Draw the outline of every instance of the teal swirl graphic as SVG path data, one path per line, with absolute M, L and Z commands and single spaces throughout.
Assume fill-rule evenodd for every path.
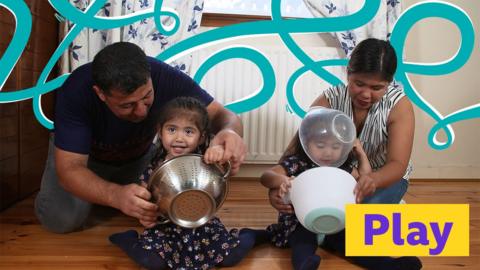
M 297 80 L 305 73 L 311 70 L 307 66 L 303 66 L 293 73 L 289 79 L 287 83 L 286 90 L 286 95 L 288 104 L 292 111 L 296 114 L 302 118 L 304 117 L 306 113 L 300 106 L 296 101 L 294 95 L 294 87 Z M 328 60 L 318 61 L 314 63 L 321 67 L 330 66 L 344 66 L 348 64 L 348 60 L 344 59 L 331 59 L 333 60 Z M 332 84 L 337 84 L 336 80 L 334 83 L 330 82 Z M 335 78 L 338 80 L 340 79 Z M 329 71 L 324 71 L 327 72 Z
M 55 64 L 77 35 L 86 27 L 98 29 L 108 29 L 115 28 L 130 24 L 140 20 L 154 16 L 157 29 L 164 30 L 165 35 L 170 35 L 175 33 L 178 29 L 180 22 L 178 16 L 175 12 L 161 11 L 162 1 L 157 1 L 153 12 L 146 10 L 127 16 L 122 16 L 114 18 L 101 18 L 95 16 L 98 12 L 105 4 L 107 0 L 101 0 L 93 1 L 84 12 L 80 11 L 68 3 L 68 1 L 56 1 L 48 0 L 51 5 L 61 16 L 66 18 L 72 22 L 73 26 L 59 45 L 47 63 L 39 77 L 36 87 L 7 93 L 0 93 L 0 103 L 13 102 L 32 98 L 34 113 L 38 121 L 45 127 L 49 129 L 53 129 L 53 122 L 48 119 L 44 114 L 41 108 L 41 95 L 57 89 L 61 86 L 69 74 L 65 74 L 48 83 L 45 82 Z M 27 5 L 23 1 L 13 0 L 0 0 L 0 5 L 5 7 L 16 17 L 21 17 L 23 20 L 17 20 L 16 30 L 13 38 L 0 62 L 0 67 L 11 67 L 10 69 L 6 68 L 0 69 L 0 80 L 2 87 L 18 60 L 28 41 L 30 34 L 32 22 L 30 12 Z M 173 27 L 170 31 L 165 30 L 158 19 L 161 16 L 172 16 L 175 22 Z M 22 28 L 22 32 L 17 30 Z
M 276 82 L 275 74 L 273 68 L 267 58 L 257 50 L 243 47 L 238 47 L 236 48 L 231 48 L 220 51 L 214 54 L 201 65 L 195 75 L 194 80 L 200 84 L 202 79 L 209 70 L 217 64 L 227 59 L 241 58 L 249 60 L 257 66 L 261 72 L 263 80 L 263 87 L 255 94 L 248 98 L 243 99 L 234 103 L 226 105 L 225 107 L 237 113 L 241 113 L 249 111 L 253 108 L 257 108 L 261 106 L 269 100 L 273 96 L 275 88 Z
M 397 52 L 398 66 L 395 79 L 402 82 L 406 94 L 414 104 L 438 122 L 431 130 L 428 137 L 429 145 L 433 148 L 439 150 L 448 148 L 454 142 L 454 134 L 453 129 L 450 124 L 460 121 L 480 117 L 480 103 L 475 105 L 455 112 L 445 117 L 421 96 L 412 84 L 407 76 L 407 73 L 430 75 L 441 75 L 450 73 L 462 67 L 468 60 L 472 52 L 474 44 L 474 29 L 471 21 L 466 13 L 458 7 L 444 3 L 434 2 L 428 2 L 413 6 L 402 14 L 398 20 L 392 32 L 391 41 Z M 430 17 L 437 17 L 449 20 L 457 26 L 461 34 L 462 40 L 456 55 L 447 61 L 436 64 L 425 64 L 407 63 L 403 62 L 404 43 L 406 39 L 408 32 L 414 24 L 421 20 Z M 447 137 L 447 142 L 440 142 L 435 138 L 440 129 L 443 129 Z
M 63 53 L 73 41 L 85 26 L 82 21 L 81 21 L 76 24 L 73 24 L 71 29 L 66 35 L 53 54 L 42 71 L 37 82 L 37 86 L 40 88 L 44 88 L 47 79 L 56 62 L 58 61 Z M 32 96 L 33 98 L 32 102 L 33 106 L 34 114 L 39 122 L 45 127 L 49 129 L 53 129 L 53 122 L 48 119 L 44 114 L 41 107 L 41 95 L 46 93 L 41 93 L 39 88 L 39 92 Z M 95 16 L 99 9 L 102 8 L 106 1 L 106 0 L 93 2 L 85 11 L 85 16 Z M 62 76 L 52 81 L 51 88 L 46 88 L 51 91 L 61 86 L 68 76 L 68 74 L 63 74 Z M 56 83 L 55 81 L 61 78 L 64 80 L 59 80 Z
M 444 117 L 419 95 L 408 79 L 407 74 L 440 75 L 455 71 L 464 65 L 473 50 L 474 34 L 473 26 L 467 15 L 459 8 L 444 2 L 424 2 L 411 7 L 399 19 L 392 33 L 391 40 L 398 54 L 399 67 L 395 78 L 405 86 L 405 92 L 412 102 L 438 122 L 429 133 L 429 145 L 435 149 L 444 149 L 449 147 L 455 138 L 450 124 L 456 122 L 479 117 L 480 113 L 480 104 L 465 108 Z M 289 78 L 286 89 L 287 104 L 298 116 L 303 117 L 305 113 L 296 101 L 293 94 L 295 82 L 306 72 L 310 71 L 329 84 L 335 85 L 341 82 L 338 78 L 326 70 L 324 67 L 347 64 L 347 59 L 333 59 L 321 61 L 313 61 L 299 46 L 290 35 L 296 33 L 314 33 L 343 31 L 360 27 L 370 21 L 376 14 L 381 4 L 380 0 L 365 0 L 364 5 L 355 13 L 347 16 L 330 18 L 286 19 L 282 18 L 280 9 L 282 1 L 271 1 L 272 19 L 268 21 L 258 21 L 242 23 L 219 28 L 193 36 L 178 43 L 156 56 L 160 60 L 168 62 L 214 42 L 242 37 L 260 35 L 279 35 L 284 44 L 303 65 Z M 111 29 L 125 26 L 146 18 L 153 17 L 158 31 L 167 36 L 175 34 L 180 27 L 180 18 L 176 12 L 167 8 L 162 9 L 163 1 L 157 0 L 153 8 L 137 12 L 129 15 L 114 17 L 97 17 L 97 13 L 105 5 L 106 0 L 93 0 L 85 11 L 81 11 L 74 7 L 67 1 L 49 1 L 50 5 L 57 11 L 59 15 L 72 23 L 72 27 L 55 51 L 43 70 L 35 87 L 6 93 L 0 91 L 0 103 L 14 102 L 32 98 L 35 115 L 39 122 L 48 129 L 53 128 L 53 123 L 44 116 L 41 107 L 41 96 L 60 87 L 70 74 L 65 74 L 46 83 L 47 77 L 63 53 L 84 28 L 101 29 Z M 461 32 L 462 42 L 457 55 L 447 62 L 435 65 L 423 65 L 403 62 L 403 48 L 409 30 L 419 21 L 429 17 L 439 17 L 449 20 L 457 25 Z M 255 49 L 242 46 L 218 52 L 205 61 L 193 78 L 199 83 L 208 71 L 220 62 L 234 58 L 241 58 L 251 61 L 259 68 L 264 82 L 260 90 L 249 96 L 225 106 L 237 113 L 247 112 L 262 106 L 273 96 L 276 84 L 275 73 L 267 58 Z M 32 21 L 30 12 L 23 0 L 0 0 L 0 6 L 5 7 L 17 18 L 15 34 L 0 61 L 0 87 L 4 84 L 24 49 L 30 35 Z M 447 133 L 447 142 L 439 143 L 435 137 L 440 128 Z M 175 23 L 168 29 L 161 24 L 161 16 L 171 17 Z
M 16 23 L 16 27 L 12 39 L 3 56 L 0 60 L 0 89 L 2 88 L 21 55 L 28 41 L 31 32 L 32 24 L 32 18 L 28 6 L 23 1 L 13 0 L 0 0 L 0 7 L 5 7 L 10 13 L 14 15 Z M 17 100 L 8 100 L 12 102 Z
M 215 29 L 196 35 L 178 43 L 163 52 L 156 57 L 163 61 L 170 61 L 186 54 L 198 47 L 203 46 L 213 41 L 249 36 L 271 34 L 278 34 L 288 48 L 302 63 L 305 67 L 304 72 L 311 71 L 324 80 L 331 84 L 335 85 L 341 82 L 338 78 L 323 68 L 333 62 L 327 61 L 315 62 L 295 43 L 289 34 L 292 33 L 309 33 L 332 32 L 342 31 L 359 27 L 370 21 L 378 11 L 380 4 L 380 0 L 366 0 L 363 6 L 356 13 L 346 16 L 340 17 L 324 18 L 294 19 L 296 20 L 282 18 L 280 13 L 281 1 L 272 1 L 272 21 L 258 21 L 242 23 L 223 27 Z M 254 104 L 264 104 L 261 102 L 255 102 L 255 98 L 261 100 L 262 96 L 255 96 L 251 98 L 254 102 L 244 103 L 238 104 L 234 103 L 229 105 L 232 110 L 237 113 L 249 111 L 258 108 L 251 105 Z M 294 98 L 290 98 L 290 92 L 294 90 L 289 88 L 287 91 L 287 97 L 289 105 L 298 116 L 303 117 L 304 112 L 296 102 Z M 345 64 L 346 61 L 339 60 L 337 63 Z M 219 59 L 218 62 L 228 59 L 228 55 L 223 59 Z M 264 81 L 269 80 L 264 77 Z

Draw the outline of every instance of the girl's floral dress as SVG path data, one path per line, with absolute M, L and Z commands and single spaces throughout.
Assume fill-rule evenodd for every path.
M 193 229 L 181 227 L 171 222 L 164 224 L 159 224 L 152 228 L 145 230 L 140 236 L 139 241 L 143 248 L 157 252 L 165 261 L 170 268 L 175 269 L 209 269 L 222 262 L 239 243 L 238 234 L 238 230 L 235 229 L 229 232 L 218 218 L 214 217 L 204 225 Z M 141 181 L 148 182 L 149 177 L 163 160 L 165 156 L 160 150 L 140 178 Z

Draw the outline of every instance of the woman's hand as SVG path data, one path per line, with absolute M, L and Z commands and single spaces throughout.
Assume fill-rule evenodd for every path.
M 204 155 L 204 161 L 208 164 L 209 164 L 221 161 L 224 154 L 224 149 L 222 145 L 212 145 L 214 146 L 210 146 L 206 151 Z
M 272 206 L 280 212 L 282 213 L 293 214 L 294 212 L 293 208 L 291 204 L 285 204 L 285 203 L 282 197 L 280 196 L 279 192 L 279 188 L 275 189 L 269 189 L 269 199 Z
M 358 177 L 357 183 L 354 189 L 354 191 L 356 203 L 361 203 L 365 197 L 372 195 L 376 190 L 376 183 L 374 179 L 368 174 L 360 174 L 359 179 Z

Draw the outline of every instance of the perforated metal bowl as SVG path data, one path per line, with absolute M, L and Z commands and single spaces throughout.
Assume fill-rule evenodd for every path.
M 166 219 L 180 226 L 188 228 L 193 228 L 201 226 L 211 219 L 223 203 L 227 195 L 229 187 L 227 179 L 230 172 L 230 164 L 227 162 L 225 168 L 217 164 L 206 164 L 203 160 L 201 155 L 193 154 L 189 154 L 175 157 L 167 161 L 154 171 L 149 181 L 148 188 L 152 195 L 152 201 L 158 205 L 160 214 Z

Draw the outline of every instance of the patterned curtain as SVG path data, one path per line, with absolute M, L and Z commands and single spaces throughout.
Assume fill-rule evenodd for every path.
M 171 46 L 180 41 L 196 34 L 199 27 L 202 15 L 204 0 L 164 0 L 162 7 L 168 7 L 176 10 L 180 18 L 180 26 L 177 32 L 173 35 L 169 36 L 165 36 L 156 29 L 155 23 L 153 18 L 148 18 L 120 28 L 105 30 L 98 30 L 85 28 L 81 32 L 70 45 L 69 50 L 62 56 L 61 65 L 61 73 L 69 73 L 79 66 L 92 61 L 97 52 L 109 44 L 120 41 L 125 41 L 134 43 L 143 48 L 146 54 L 150 56 L 156 56 Z M 108 0 L 102 9 L 98 12 L 97 16 L 114 17 L 129 14 L 145 9 L 153 8 L 156 0 Z M 170 64 L 188 74 L 189 74 L 191 63 L 191 56 L 186 56 Z M 72 5 L 83 11 L 84 11 L 93 0 L 69 0 Z M 73 25 L 67 20 L 61 27 L 60 32 L 65 36 Z M 175 22 L 172 17 L 162 16 L 161 19 L 163 25 L 167 26 Z
M 372 37 L 385 40 L 389 39 L 393 27 L 401 13 L 401 4 L 399 0 L 383 0 L 375 17 L 367 24 L 359 28 L 342 32 L 332 33 L 336 38 L 347 56 L 349 56 L 356 45 L 364 39 Z M 337 17 L 349 15 L 354 13 L 362 7 L 365 1 L 351 0 L 304 0 L 307 7 L 313 15 L 315 17 Z

